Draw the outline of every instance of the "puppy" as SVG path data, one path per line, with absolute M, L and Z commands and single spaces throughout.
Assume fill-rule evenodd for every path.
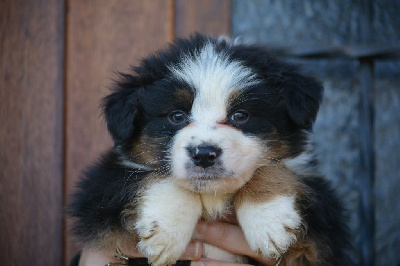
M 103 100 L 103 109 L 109 131 L 116 145 L 87 171 L 69 205 L 69 214 L 76 218 L 74 232 L 87 248 L 108 248 L 137 246 L 148 258 L 151 265 L 170 265 L 176 262 L 193 236 L 198 219 L 218 220 L 229 214 L 235 213 L 251 249 L 269 258 L 274 258 L 286 265 L 347 265 L 346 254 L 348 239 L 342 205 L 328 183 L 315 170 L 315 160 L 308 138 L 322 98 L 322 85 L 312 78 L 304 76 L 293 66 L 278 60 L 261 47 L 233 42 L 226 38 L 217 39 L 194 34 L 190 39 L 180 39 L 167 48 L 148 57 L 130 74 L 121 74 L 110 95 Z M 219 259 L 227 259 L 226 254 L 207 245 L 204 256 Z M 231 255 L 230 260 L 241 261 L 236 257 Z

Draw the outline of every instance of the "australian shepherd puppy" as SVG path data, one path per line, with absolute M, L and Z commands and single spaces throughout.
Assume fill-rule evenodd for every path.
M 314 171 L 315 161 L 308 138 L 322 98 L 322 87 L 320 83 L 302 74 L 293 66 L 275 59 L 267 50 L 257 46 L 241 44 L 226 38 L 212 38 L 194 34 L 190 39 L 180 39 L 164 50 L 147 57 L 129 74 L 121 74 L 110 95 L 104 99 L 103 109 L 109 131 L 116 145 L 87 171 L 69 205 L 69 212 L 76 220 L 74 231 L 87 248 L 108 248 L 136 246 L 147 256 L 151 265 L 171 265 L 177 261 L 192 238 L 198 219 L 217 220 L 234 212 L 251 248 L 267 257 L 272 257 L 286 265 L 344 265 L 348 263 L 345 253 L 348 240 L 341 204 L 328 182 Z M 219 259 L 224 254 L 206 246 L 204 256 Z

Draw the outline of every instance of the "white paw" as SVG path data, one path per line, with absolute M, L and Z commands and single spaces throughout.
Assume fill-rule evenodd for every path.
M 153 184 L 147 188 L 139 199 L 140 205 L 140 210 L 135 225 L 135 229 L 139 237 L 138 248 L 147 257 L 152 265 L 160 266 L 171 265 L 175 263 L 184 252 L 187 245 L 190 241 L 197 222 L 201 214 L 201 203 L 198 196 L 190 192 L 184 190 L 178 187 L 172 182 L 166 180 Z
M 267 203 L 257 204 L 246 203 L 238 211 L 238 218 L 247 240 L 251 248 L 256 252 L 261 253 L 268 258 L 280 258 L 296 240 L 296 236 L 294 232 L 301 226 L 301 218 L 294 207 L 295 197 L 281 196 Z
M 169 226 L 163 225 L 156 221 L 148 222 L 150 221 L 138 221 L 135 226 L 140 238 L 138 245 L 139 250 L 147 257 L 152 265 L 172 265 L 178 260 L 185 250 L 187 244 L 190 240 L 190 234 L 189 237 L 179 234 L 179 230 L 173 226 Z

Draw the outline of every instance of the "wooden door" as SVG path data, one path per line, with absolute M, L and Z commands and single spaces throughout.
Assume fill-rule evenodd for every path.
M 97 158 L 101 152 L 112 146 L 99 106 L 101 98 L 105 96 L 116 72 L 129 70 L 130 65 L 136 64 L 141 57 L 162 47 L 177 36 L 186 37 L 193 31 L 214 34 L 230 34 L 230 0 L 188 0 L 30 0 L 2 0 L 0 4 L 0 206 L 0 265 L 67 265 L 80 248 L 68 232 L 70 221 L 63 216 L 65 203 L 83 169 Z

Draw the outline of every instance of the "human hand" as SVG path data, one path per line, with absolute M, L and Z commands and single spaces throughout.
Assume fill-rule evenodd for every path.
M 105 265 L 108 263 L 121 263 L 121 261 L 117 259 L 113 256 L 115 250 L 98 250 L 84 249 L 81 254 L 81 257 L 79 261 L 79 266 L 94 266 Z M 195 261 L 200 260 L 203 252 L 203 248 L 200 241 L 191 241 L 187 247 L 184 253 L 181 257 L 180 260 L 188 260 Z M 136 248 L 130 249 L 124 249 L 120 252 L 125 256 L 131 258 L 145 258 L 145 255 L 139 252 Z
M 196 239 L 190 242 L 180 260 L 192 260 L 192 265 L 205 266 L 232 266 L 240 264 L 213 260 L 204 258 L 201 258 L 203 251 L 203 247 L 201 242 L 204 242 L 222 249 L 234 254 L 247 256 L 263 265 L 267 266 L 276 264 L 276 260 L 272 259 L 266 259 L 261 255 L 251 250 L 247 242 L 241 229 L 238 225 L 225 222 L 213 222 L 209 223 L 204 221 L 199 221 L 196 230 Z M 118 263 L 122 262 L 117 260 L 113 257 L 114 250 L 105 251 L 105 250 L 98 251 L 88 250 L 83 250 L 79 264 L 79 266 L 91 266 L 104 265 L 111 262 Z M 133 258 L 142 258 L 146 257 L 135 248 L 131 249 L 125 249 L 121 252 L 128 257 Z
M 196 230 L 196 238 L 233 254 L 246 256 L 258 262 L 263 265 L 267 266 L 276 264 L 276 259 L 265 259 L 262 255 L 252 251 L 245 238 L 243 231 L 238 225 L 225 222 L 214 222 L 208 223 L 204 221 L 199 221 Z M 202 258 L 198 261 L 193 261 L 191 265 L 200 266 L 229 266 L 240 265 L 236 263 L 231 263 Z

